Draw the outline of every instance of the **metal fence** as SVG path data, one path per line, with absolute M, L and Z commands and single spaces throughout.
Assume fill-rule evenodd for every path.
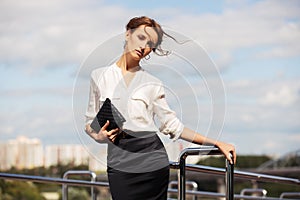
M 232 166 L 227 160 L 225 168 L 218 168 L 206 166 L 186 164 L 185 159 L 191 155 L 220 155 L 221 153 L 216 147 L 205 147 L 197 148 L 188 148 L 183 150 L 180 155 L 178 162 L 170 162 L 170 168 L 178 170 L 178 189 L 174 189 L 169 186 L 168 193 L 171 194 L 177 194 L 177 198 L 180 200 L 185 200 L 186 195 L 193 195 L 195 200 L 197 197 L 212 198 L 226 198 L 227 200 L 240 199 L 259 199 L 270 200 L 295 199 L 299 199 L 300 195 L 300 192 L 288 192 L 282 193 L 280 197 L 276 198 L 266 196 L 266 192 L 262 189 L 250 190 L 245 190 L 240 193 L 242 194 L 234 194 L 234 178 L 258 181 L 273 182 L 300 186 L 300 180 L 298 179 L 255 173 L 234 170 L 233 164 Z M 91 196 L 92 200 L 96 200 L 97 198 L 94 188 L 97 187 L 104 187 L 109 189 L 109 185 L 108 182 L 102 182 L 96 181 L 96 176 L 94 172 L 88 171 L 73 171 L 73 170 L 65 173 L 63 178 L 57 178 L 37 176 L 17 174 L 0 173 L 0 179 L 26 181 L 43 183 L 62 184 L 62 190 L 63 200 L 67 200 L 68 196 L 68 186 L 80 186 L 91 187 Z M 199 191 L 194 189 L 190 190 L 186 190 L 186 185 L 190 183 L 186 181 L 185 172 L 190 171 L 215 175 L 221 175 L 225 176 L 226 184 L 226 193 L 220 193 L 204 191 Z M 92 178 L 90 181 L 67 179 L 71 175 L 88 175 Z M 251 194 L 255 193 L 261 195 L 252 196 L 246 194 Z

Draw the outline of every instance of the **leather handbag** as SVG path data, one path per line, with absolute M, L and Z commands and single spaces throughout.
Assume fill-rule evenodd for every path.
M 124 122 L 126 121 L 125 119 L 115 106 L 110 102 L 112 101 L 108 98 L 107 97 L 103 104 L 99 110 L 99 111 L 93 120 L 91 124 L 91 128 L 98 133 L 100 131 L 101 127 L 103 127 L 107 121 L 108 119 L 109 121 L 109 125 L 106 130 L 109 131 L 113 129 L 120 128 L 122 127 Z

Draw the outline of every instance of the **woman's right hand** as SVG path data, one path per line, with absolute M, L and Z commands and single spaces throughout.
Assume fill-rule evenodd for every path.
M 107 127 L 109 126 L 109 122 L 107 119 L 107 121 L 103 127 L 102 127 L 98 133 L 95 132 L 90 126 L 91 125 L 86 125 L 86 129 L 85 129 L 88 135 L 89 135 L 96 141 L 100 143 L 104 143 L 109 141 L 114 142 L 117 136 L 117 134 L 119 130 L 118 128 L 107 131 Z

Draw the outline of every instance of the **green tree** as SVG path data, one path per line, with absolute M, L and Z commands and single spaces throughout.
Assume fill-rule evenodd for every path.
M 256 168 L 260 166 L 262 164 L 270 160 L 270 157 L 269 157 L 265 155 L 238 155 L 237 158 L 237 162 L 235 166 L 235 168 L 240 168 L 244 169 L 249 168 Z M 225 160 L 223 157 L 217 156 L 210 156 L 206 158 L 199 160 L 197 164 L 199 165 L 203 165 L 215 167 L 224 168 L 225 166 Z
M 2 200 L 45 200 L 45 198 L 41 195 L 40 195 L 39 191 L 35 185 L 31 183 L 18 181 L 6 181 L 2 180 L 0 183 L 0 185 L 2 192 L 1 197 L 2 195 Z

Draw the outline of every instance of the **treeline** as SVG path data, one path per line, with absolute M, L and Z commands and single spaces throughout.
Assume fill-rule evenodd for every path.
M 237 157 L 237 161 L 235 165 L 235 169 L 246 169 L 251 168 L 253 169 L 258 167 L 264 163 L 271 160 L 271 157 L 270 157 L 266 155 L 238 155 Z M 198 165 L 205 165 L 209 166 L 214 167 L 224 168 L 225 164 L 225 159 L 222 159 L 218 156 L 210 156 L 206 158 L 199 160 Z
M 58 165 L 47 167 L 49 168 L 42 167 L 38 167 L 30 169 L 18 169 L 14 167 L 6 171 L 2 171 L 6 173 L 19 174 L 32 175 L 41 176 L 58 177 L 62 177 L 65 172 L 69 170 L 88 170 L 88 166 L 86 165 L 78 165 L 78 166 L 71 164 L 61 165 L 63 164 L 58 164 Z

